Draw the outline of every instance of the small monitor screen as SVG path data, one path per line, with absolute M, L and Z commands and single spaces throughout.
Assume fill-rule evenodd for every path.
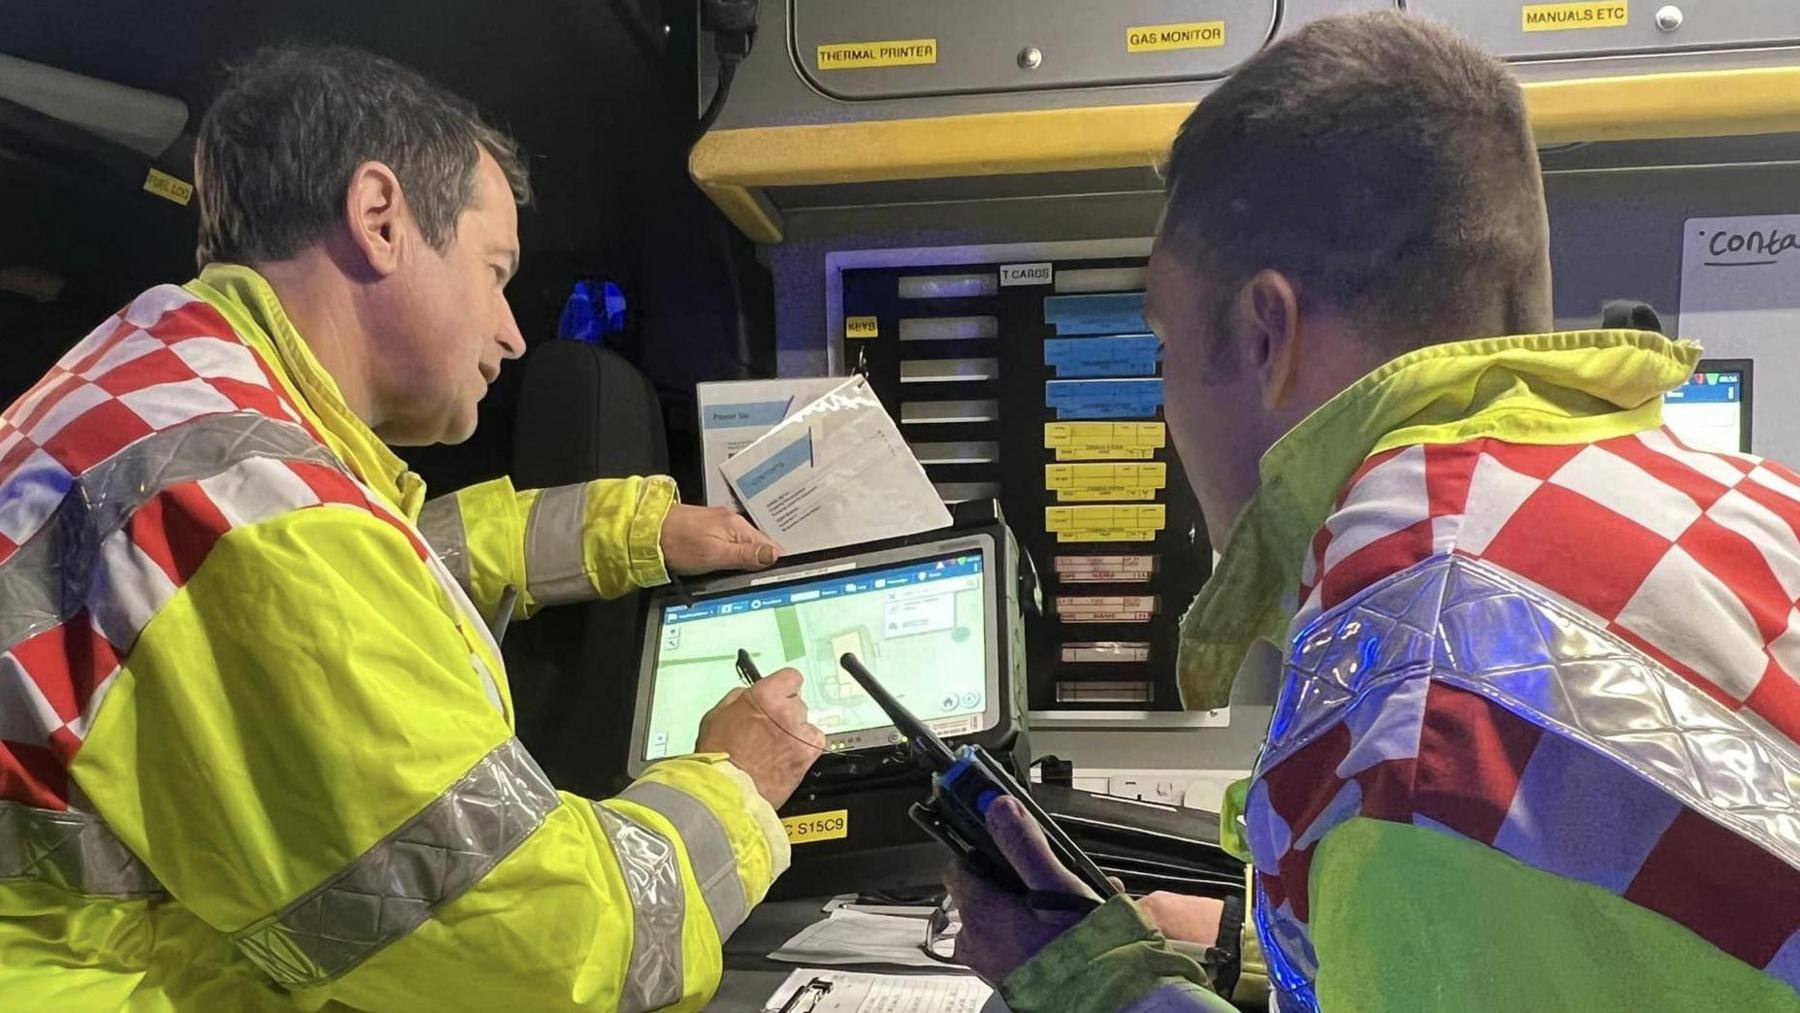
M 812 721 L 830 737 L 834 748 L 858 748 L 890 741 L 885 737 L 846 734 L 890 727 L 892 722 L 837 663 L 842 654 L 853 651 L 899 701 L 940 735 L 968 734 L 988 727 L 988 593 L 982 552 L 964 552 L 716 596 L 662 607 L 644 740 L 645 761 L 694 751 L 700 718 L 739 682 L 734 666 L 737 650 L 746 649 L 764 676 L 790 666 L 806 677 L 802 693 Z
M 1696 450 L 1727 452 L 1747 452 L 1749 448 L 1743 445 L 1744 374 L 1738 371 L 1710 371 L 1703 367 L 1684 385 L 1664 394 L 1663 422 L 1684 444 Z

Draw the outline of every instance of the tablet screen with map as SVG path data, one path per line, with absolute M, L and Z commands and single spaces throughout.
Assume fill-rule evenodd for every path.
M 863 748 L 898 741 L 887 716 L 836 663 L 844 652 L 854 652 L 901 701 L 941 736 L 968 734 L 991 726 L 989 639 L 992 635 L 985 553 L 963 551 L 737 591 L 661 607 L 642 758 L 652 760 L 693 751 L 701 717 L 740 681 L 733 666 L 738 648 L 746 649 L 764 676 L 790 666 L 806 677 L 802 692 L 812 721 L 826 733 L 834 750 Z

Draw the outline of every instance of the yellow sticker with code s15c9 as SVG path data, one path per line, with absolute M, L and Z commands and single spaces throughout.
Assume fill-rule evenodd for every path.
M 848 810 L 841 809 L 785 818 L 781 821 L 790 844 L 799 844 L 847 838 Z
M 1529 32 L 1573 30 L 1626 27 L 1628 23 L 1628 3 L 1624 0 L 1606 0 L 1606 2 L 1579 2 L 1530 4 L 1522 6 L 1522 31 Z

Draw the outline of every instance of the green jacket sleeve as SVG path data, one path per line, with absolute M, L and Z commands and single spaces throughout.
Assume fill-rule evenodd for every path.
M 548 489 L 517 491 L 504 476 L 427 502 L 417 520 L 422 533 L 486 617 L 491 618 L 508 584 L 519 588 L 518 615 L 527 617 L 542 606 L 618 596 L 634 588 L 657 586 L 669 580 L 660 547 L 662 523 L 678 496 L 673 480 L 664 475 L 600 480 Z
M 1329 831 L 1317 846 L 1309 880 L 1312 940 L 1319 959 L 1318 996 L 1323 1009 L 1440 1009 L 1487 1013 L 1522 1009 L 1581 1010 L 1585 1013 L 1634 1013 L 1645 1009 L 1800 1011 L 1800 996 L 1774 976 L 1733 957 L 1672 920 L 1596 886 L 1536 869 L 1484 844 L 1429 828 L 1358 817 Z
M 1170 949 L 1161 934 L 1145 920 L 1129 898 L 1115 896 L 1002 982 L 1001 993 L 1013 1013 L 1052 1011 L 1059 1013 L 1111 1013 L 1122 1010 L 1228 1013 L 1235 1007 L 1208 989 L 1203 971 L 1196 963 Z
M 717 756 L 686 757 L 661 764 L 615 799 L 597 802 L 554 791 L 514 737 L 471 631 L 402 528 L 358 509 L 337 505 L 296 510 L 224 532 L 186 582 L 156 608 L 122 665 L 72 772 L 98 813 L 179 903 L 237 946 L 247 987 L 280 987 L 309 1009 L 335 1002 L 359 1009 L 641 1009 L 702 1006 L 720 978 L 720 943 L 764 894 L 788 857 L 777 819 L 743 774 Z M 110 593 L 133 595 L 128 573 Z

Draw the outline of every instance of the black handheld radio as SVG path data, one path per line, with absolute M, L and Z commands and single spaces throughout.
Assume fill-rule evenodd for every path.
M 1015 798 L 1038 823 L 1057 858 L 1103 901 L 1120 892 L 1088 855 L 1081 851 L 1001 764 L 978 745 L 965 745 L 954 751 L 885 690 L 853 653 L 843 654 L 840 664 L 884 711 L 907 740 L 914 757 L 933 772 L 931 797 L 910 807 L 909 815 L 920 827 L 971 864 L 990 882 L 1016 893 L 1032 895 L 993 840 L 984 818 L 991 802 L 1004 795 Z

